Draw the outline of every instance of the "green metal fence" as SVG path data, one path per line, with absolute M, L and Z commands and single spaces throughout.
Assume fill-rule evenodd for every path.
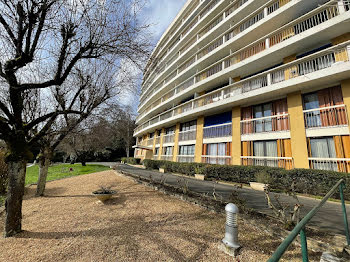
M 350 245 L 350 239 L 348 223 L 345 203 L 344 199 L 343 190 L 345 186 L 345 182 L 342 178 L 326 195 L 317 206 L 314 207 L 295 227 L 292 231 L 276 250 L 273 255 L 269 258 L 268 262 L 277 262 L 283 255 L 287 249 L 294 240 L 300 233 L 302 255 L 303 259 L 303 262 L 308 262 L 308 254 L 307 241 L 305 231 L 305 226 L 313 217 L 331 196 L 335 193 L 337 189 L 339 189 L 341 200 L 342 211 L 344 220 L 344 224 L 347 242 L 348 245 Z

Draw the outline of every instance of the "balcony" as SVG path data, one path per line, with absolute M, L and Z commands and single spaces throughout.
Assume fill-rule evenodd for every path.
M 270 15 L 284 5 L 292 1 L 293 0 L 284 0 L 280 6 L 280 0 L 274 1 L 274 3 L 268 3 L 261 7 L 258 15 L 254 14 L 250 17 L 244 19 L 239 23 L 235 25 L 233 29 L 231 28 L 227 30 L 221 35 L 210 42 L 202 48 L 188 60 L 182 63 L 178 63 L 178 58 L 182 57 L 183 53 L 191 48 L 200 41 L 200 39 L 220 23 L 223 19 L 226 21 L 230 21 L 232 13 L 247 2 L 247 0 L 242 0 L 235 3 L 231 3 L 232 7 L 226 13 L 219 16 L 209 25 L 200 30 L 199 34 L 189 40 L 180 51 L 180 55 L 176 54 L 170 58 L 171 63 L 167 62 L 167 67 L 169 67 L 176 62 L 181 65 L 163 77 L 166 81 L 162 81 L 152 88 L 148 88 L 143 93 L 140 102 L 140 109 L 146 104 L 146 97 L 150 97 L 157 91 L 161 89 L 170 79 L 174 79 L 177 75 L 189 67 L 195 62 L 219 47 L 237 35 L 241 33 L 258 22 L 263 18 Z M 156 70 L 156 73 L 159 73 L 152 83 L 148 84 L 149 87 L 155 83 L 161 75 L 164 70 L 160 72 Z
M 174 140 L 175 134 L 167 134 L 169 135 L 164 135 L 163 142 L 164 143 L 174 143 Z
M 337 45 L 286 64 L 232 84 L 204 95 L 187 102 L 165 112 L 138 126 L 135 130 L 135 136 L 153 126 L 154 127 L 163 120 L 168 121 L 171 119 L 176 119 L 184 116 L 184 113 L 190 114 L 193 112 L 197 112 L 201 111 L 203 107 L 216 104 L 221 106 L 226 103 L 231 103 L 234 101 L 238 101 L 248 96 L 250 92 L 265 88 L 269 88 L 270 92 L 272 89 L 272 85 L 277 91 L 277 87 L 287 88 L 288 84 L 281 84 L 287 81 L 300 78 L 318 71 L 323 71 L 325 75 L 317 75 L 317 79 L 321 78 L 333 70 L 323 70 L 335 66 L 338 66 L 343 71 L 343 63 L 348 64 L 349 61 L 347 47 L 350 43 L 350 41 Z M 304 81 L 310 81 L 310 77 L 301 79 L 299 85 Z M 267 85 L 257 85 L 258 80 L 263 81 Z
M 174 160 L 173 159 L 173 156 L 171 155 L 161 155 L 161 160 L 170 161 Z
M 218 73 L 229 67 L 272 47 L 298 35 L 304 32 L 336 17 L 340 14 L 339 8 L 328 3 L 289 23 L 277 30 L 267 35 L 263 39 L 259 40 L 245 48 L 242 49 L 232 54 L 215 64 L 203 70 L 193 77 L 183 81 L 184 82 L 196 79 L 197 81 L 202 81 L 214 74 Z M 196 60 L 202 57 L 203 52 L 206 53 L 205 49 L 208 48 L 212 51 L 222 45 L 220 44 L 214 44 L 221 39 L 217 39 L 204 48 L 204 49 L 197 53 Z M 164 82 L 163 80 L 151 93 L 147 95 L 147 102 L 143 98 L 140 105 L 140 109 L 149 101 L 155 92 L 163 88 Z M 178 74 L 184 70 L 183 66 L 186 62 L 178 67 L 181 69 L 177 74 Z M 150 112 L 147 110 L 142 110 L 143 116 Z M 192 62 L 188 65 L 194 64 L 193 57 L 188 60 Z M 171 90 L 176 90 L 178 86 L 176 86 Z M 330 1 L 335 5 L 336 1 Z M 179 92 L 173 92 L 173 96 Z M 140 117 L 136 120 L 138 121 L 143 117 Z M 212 49 L 213 45 L 216 48 Z
M 241 156 L 241 163 L 242 165 L 251 166 L 260 166 L 277 167 L 287 169 L 293 169 L 294 167 L 294 162 L 292 157 L 269 157 L 245 156 Z
M 158 145 L 160 144 L 161 136 L 157 136 L 155 137 L 156 141 L 155 144 Z
M 178 155 L 177 158 L 177 162 L 190 163 L 194 162 L 194 156 L 192 155 Z
M 179 141 L 185 141 L 196 140 L 196 130 L 194 129 L 195 130 L 191 130 L 179 132 Z
M 242 120 L 241 123 L 241 134 L 248 134 L 261 133 L 268 132 L 285 131 L 289 130 L 290 125 L 289 118 L 289 114 L 280 114 L 276 115 L 266 117 L 258 118 L 257 118 L 246 120 Z
M 212 125 L 214 126 L 204 127 L 203 130 L 203 137 L 206 138 L 212 138 L 227 137 L 231 137 L 232 135 L 232 123 L 225 123 L 227 124 Z
M 308 110 L 303 110 L 304 114 L 305 126 L 307 128 L 319 128 L 328 127 L 343 126 L 347 126 L 348 124 L 347 110 L 345 105 L 334 105 L 336 106 L 332 106 L 319 108 Z
M 152 138 L 146 140 L 146 145 L 149 146 L 153 146 L 154 139 Z
M 225 165 L 230 165 L 231 163 L 231 156 L 218 156 L 202 155 L 201 159 L 202 163 L 214 164 Z
M 309 158 L 309 160 L 310 168 L 313 169 L 328 170 L 340 172 L 350 173 L 350 158 Z

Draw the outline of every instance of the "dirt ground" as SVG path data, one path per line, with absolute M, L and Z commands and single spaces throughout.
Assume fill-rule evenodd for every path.
M 166 195 L 139 184 L 112 171 L 106 171 L 98 173 L 70 178 L 47 183 L 46 197 L 34 198 L 35 186 L 30 187 L 23 203 L 23 226 L 24 232 L 13 238 L 4 239 L 0 237 L 0 261 L 114 261 L 233 261 L 232 258 L 219 251 L 217 247 L 224 235 L 224 229 L 225 217 L 205 210 L 197 206 Z M 274 239 L 266 233 L 240 219 L 239 224 L 239 233 L 240 244 L 244 247 L 238 261 L 266 261 L 280 243 L 281 239 Z M 118 192 L 116 196 L 105 204 L 100 203 L 91 195 L 92 191 L 98 189 L 100 185 L 107 186 L 113 185 Z M 284 261 L 301 261 L 300 249 L 296 248 L 285 254 Z M 0 222 L 0 229 L 3 229 L 3 216 Z

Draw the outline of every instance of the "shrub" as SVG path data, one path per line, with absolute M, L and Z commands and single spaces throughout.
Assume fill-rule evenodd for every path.
M 272 184 L 273 182 L 273 180 L 269 174 L 264 170 L 265 171 L 261 171 L 255 174 L 256 181 L 260 183 L 267 184 Z
M 132 164 L 130 165 L 135 165 L 140 164 L 140 159 L 137 159 L 132 157 L 126 158 L 128 157 L 123 157 L 122 159 L 121 157 L 121 161 L 125 163 Z
M 4 153 L 0 151 L 0 195 L 2 195 L 6 193 L 8 177 L 7 166 L 6 166 Z
M 197 163 L 181 163 L 158 160 L 144 160 L 143 162 L 147 169 L 158 169 L 162 166 L 165 166 L 167 171 L 175 173 L 180 173 L 192 176 L 196 173 L 197 169 L 200 169 L 202 174 L 211 180 L 220 180 L 224 181 L 248 184 L 250 182 L 257 182 L 257 179 L 262 173 L 265 178 L 269 178 L 270 188 L 281 191 L 290 191 L 292 184 L 296 193 L 324 196 L 340 179 L 345 179 L 346 187 L 344 191 L 344 195 L 347 200 L 350 200 L 350 174 L 324 170 L 298 169 L 287 170 L 280 168 L 256 166 L 243 166 L 221 165 L 216 165 Z M 337 191 L 333 197 L 339 198 L 339 192 Z

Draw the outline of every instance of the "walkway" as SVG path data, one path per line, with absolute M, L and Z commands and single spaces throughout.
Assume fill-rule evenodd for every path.
M 227 200 L 233 190 L 236 190 L 240 197 L 245 200 L 246 206 L 262 213 L 272 215 L 272 211 L 268 207 L 266 202 L 264 193 L 247 188 L 237 189 L 229 185 L 219 184 L 209 181 L 202 181 L 191 178 L 183 178 L 188 181 L 188 185 L 190 190 L 200 193 L 207 193 L 212 194 L 214 186 L 216 192 L 226 200 Z M 344 235 L 345 233 L 343 223 L 343 219 L 341 205 L 335 202 L 327 202 L 314 218 L 313 218 L 309 224 L 311 226 L 319 228 L 321 230 Z M 167 173 L 168 174 L 163 174 L 156 171 L 142 169 L 127 165 L 119 165 L 122 171 L 147 178 L 151 176 L 153 180 L 160 181 L 161 177 L 165 175 L 167 184 L 172 185 L 178 185 L 179 176 Z M 303 206 L 301 212 L 302 217 L 309 212 L 309 211 L 321 201 L 315 199 L 304 197 L 298 197 Z M 294 205 L 295 204 L 295 200 L 283 194 L 280 194 L 280 200 L 283 202 L 289 202 Z M 347 205 L 348 219 L 350 222 L 350 205 Z

